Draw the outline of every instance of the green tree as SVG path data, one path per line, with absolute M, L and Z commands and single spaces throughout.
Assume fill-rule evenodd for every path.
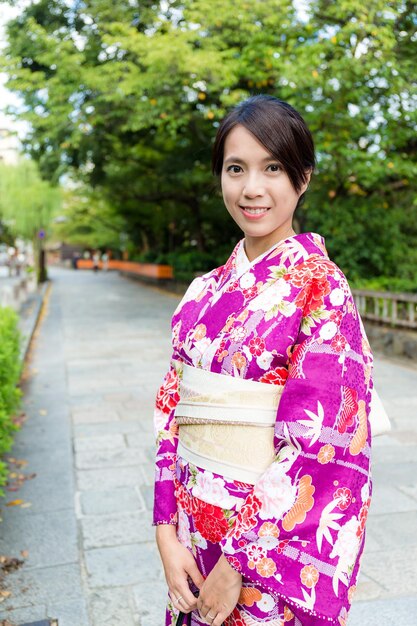
M 55 218 L 52 230 L 52 238 L 64 241 L 71 244 L 94 248 L 107 248 L 118 251 L 122 243 L 121 235 L 128 232 L 128 226 L 124 219 L 104 199 L 102 195 L 95 193 L 89 188 L 85 186 L 79 186 L 75 188 L 66 189 L 63 193 L 63 202 L 60 215 Z
M 126 221 L 134 246 L 157 253 L 193 247 L 218 254 L 219 261 L 239 234 L 227 216 L 209 170 L 211 145 L 218 123 L 230 106 L 254 92 L 270 93 L 290 102 L 305 116 L 316 138 L 318 166 L 306 204 L 297 215 L 301 229 L 316 229 L 327 236 L 330 253 L 352 277 L 389 274 L 415 278 L 416 192 L 415 134 L 416 114 L 415 25 L 417 21 L 416 3 L 406 0 L 371 0 L 365 5 L 357 0 L 310 0 L 308 20 L 302 20 L 289 0 L 234 3 L 229 0 L 195 0 L 156 2 L 134 2 L 87 0 L 70 8 L 60 0 L 42 0 L 28 4 L 9 26 L 9 44 L 2 64 L 10 77 L 8 86 L 23 96 L 27 110 L 19 114 L 29 121 L 33 129 L 26 142 L 27 151 L 38 160 L 42 175 L 56 182 L 65 170 L 88 185 Z
M 42 242 L 50 227 L 53 216 L 60 205 L 60 189 L 52 186 L 49 182 L 41 179 L 36 164 L 29 160 L 23 159 L 15 166 L 0 164 L 0 213 L 2 220 L 7 226 L 9 231 L 16 237 L 21 237 L 32 242 L 34 246 L 36 267 L 38 280 L 42 283 L 46 278 L 46 272 L 44 254 Z

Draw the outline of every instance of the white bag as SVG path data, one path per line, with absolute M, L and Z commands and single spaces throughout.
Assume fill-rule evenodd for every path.
M 389 418 L 384 408 L 380 397 L 375 388 L 373 388 L 372 393 L 371 401 L 369 418 L 371 426 L 371 431 L 372 437 L 387 433 L 391 430 L 391 426 Z

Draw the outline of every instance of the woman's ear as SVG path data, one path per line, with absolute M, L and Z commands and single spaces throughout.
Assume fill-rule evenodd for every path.
M 309 185 L 313 171 L 313 170 L 314 169 L 310 168 L 305 171 L 306 177 L 305 182 L 303 183 L 301 188 L 300 195 L 304 194 L 306 191 Z

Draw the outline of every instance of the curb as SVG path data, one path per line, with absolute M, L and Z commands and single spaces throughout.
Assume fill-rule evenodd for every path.
M 52 286 L 49 280 L 44 283 L 22 303 L 19 312 L 19 328 L 21 333 L 22 339 L 20 354 L 22 364 L 24 362 L 27 356 L 32 339 L 37 326 L 48 289 Z

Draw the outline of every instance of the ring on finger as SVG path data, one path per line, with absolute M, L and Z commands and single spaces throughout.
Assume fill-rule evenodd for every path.
M 177 598 L 176 601 L 178 604 L 183 598 L 183 596 L 181 596 Z
M 215 618 L 215 616 L 213 616 L 209 613 L 207 613 L 206 617 L 211 618 L 209 619 L 214 620 Z

